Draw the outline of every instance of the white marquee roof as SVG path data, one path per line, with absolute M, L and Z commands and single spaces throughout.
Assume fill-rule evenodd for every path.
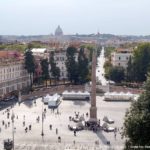
M 46 48 L 33 48 L 31 51 L 34 53 L 44 53 L 46 50 Z

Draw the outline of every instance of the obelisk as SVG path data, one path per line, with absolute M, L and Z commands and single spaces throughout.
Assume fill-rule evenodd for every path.
M 92 86 L 91 91 L 92 89 L 91 94 L 91 100 L 90 115 L 90 121 L 93 122 L 97 122 L 97 114 L 96 99 L 96 53 L 94 49 L 92 57 Z

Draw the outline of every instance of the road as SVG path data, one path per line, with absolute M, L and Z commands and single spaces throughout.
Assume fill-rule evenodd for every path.
M 107 81 L 104 76 L 104 74 L 105 72 L 103 67 L 105 62 L 104 51 L 104 47 L 103 47 L 100 55 L 97 60 L 96 76 L 97 78 L 98 76 L 98 80 L 101 81 L 102 85 L 107 85 Z

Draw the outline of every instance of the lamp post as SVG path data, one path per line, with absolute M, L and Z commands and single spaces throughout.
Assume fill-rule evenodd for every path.
M 42 127 L 41 136 L 43 137 L 44 136 L 43 125 L 44 121 L 43 112 L 43 97 L 42 100 Z
M 12 117 L 11 115 L 12 125 L 12 134 L 13 146 L 13 150 L 14 150 L 14 116 L 15 118 L 14 113 L 12 110 Z

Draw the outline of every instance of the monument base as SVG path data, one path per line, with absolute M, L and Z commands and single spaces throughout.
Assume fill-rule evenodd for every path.
M 99 124 L 98 123 L 97 119 L 94 118 L 91 118 L 87 121 L 91 127 L 92 126 Z

